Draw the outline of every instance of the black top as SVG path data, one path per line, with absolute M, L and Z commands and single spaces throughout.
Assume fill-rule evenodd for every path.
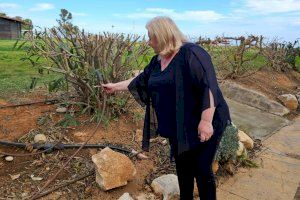
M 176 64 L 176 60 L 179 56 L 177 53 L 167 67 L 161 72 L 161 66 L 160 61 L 156 62 L 155 67 L 154 65 L 153 71 L 150 75 L 148 82 L 148 87 L 151 99 L 152 99 L 152 105 L 156 113 L 158 126 L 157 129 L 157 133 L 163 137 L 170 138 L 176 138 L 176 99 L 175 86 L 174 65 Z
M 178 154 L 196 147 L 200 144 L 197 128 L 201 118 L 202 111 L 210 107 L 209 90 L 212 92 L 214 98 L 215 112 L 213 119 L 214 134 L 221 134 L 230 120 L 229 110 L 220 90 L 217 81 L 214 69 L 209 55 L 204 49 L 197 45 L 192 43 L 185 43 L 180 49 L 166 69 L 160 74 L 161 78 L 166 78 L 165 81 L 172 84 L 161 84 L 163 80 L 155 79 L 156 69 L 159 65 L 158 56 L 154 56 L 143 72 L 139 75 L 129 84 L 128 88 L 138 102 L 142 105 L 146 105 L 146 112 L 144 124 L 143 139 L 143 150 L 149 150 L 150 128 L 151 115 L 150 112 L 151 100 L 156 111 L 158 111 L 158 124 L 160 116 L 167 116 L 170 111 L 175 116 L 176 126 L 175 126 Z M 165 130 L 164 123 L 157 126 Z M 168 74 L 170 71 L 171 76 L 164 77 L 164 73 Z M 171 105 L 175 97 L 175 107 Z M 167 88 L 168 92 L 169 96 L 164 94 Z M 172 118 L 168 118 L 172 121 L 167 123 L 173 124 Z M 158 84 L 161 88 L 152 86 Z M 176 91 L 172 93 L 172 89 Z M 170 107 L 167 102 L 170 102 Z

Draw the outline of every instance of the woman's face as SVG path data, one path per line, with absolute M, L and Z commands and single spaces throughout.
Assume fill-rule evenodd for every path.
M 158 53 L 157 41 L 155 37 L 150 37 L 149 31 L 148 33 L 148 38 L 149 38 L 148 42 L 149 46 L 153 48 L 154 52 L 158 54 L 159 52 Z

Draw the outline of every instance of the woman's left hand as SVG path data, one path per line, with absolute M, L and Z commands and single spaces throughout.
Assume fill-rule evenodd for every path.
M 200 122 L 198 126 L 198 136 L 202 143 L 203 142 L 209 140 L 213 134 L 213 127 L 211 122 L 209 121 L 204 120 L 200 120 Z

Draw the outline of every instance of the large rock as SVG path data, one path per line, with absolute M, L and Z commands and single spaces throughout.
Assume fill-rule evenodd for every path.
M 298 106 L 298 101 L 295 95 L 289 94 L 282 94 L 284 95 L 279 95 L 278 98 L 283 104 L 284 105 L 289 109 L 292 110 L 296 110 Z
M 100 187 L 102 189 L 106 191 L 115 188 L 126 185 L 128 181 L 132 180 L 134 177 L 136 173 L 136 169 L 135 169 L 134 165 L 128 157 L 123 154 L 116 152 L 112 150 L 108 147 L 107 147 L 100 152 L 92 156 L 92 160 L 95 164 L 96 174 L 96 181 Z
M 240 130 L 238 130 L 238 133 L 239 141 L 243 143 L 247 150 L 248 149 L 252 149 L 254 146 L 254 141 L 244 132 Z
M 220 87 L 224 96 L 228 98 L 236 101 L 259 109 L 276 115 L 282 116 L 289 113 L 289 110 L 285 107 L 279 103 L 275 101 L 268 98 L 268 97 L 261 93 L 254 90 L 249 89 L 235 83 L 227 81 L 223 81 L 225 82 L 220 83 Z
M 152 181 L 151 186 L 154 192 L 159 195 L 163 195 L 163 200 L 179 199 L 179 188 L 177 176 L 173 174 L 167 174 L 169 175 L 164 175 L 157 178 Z

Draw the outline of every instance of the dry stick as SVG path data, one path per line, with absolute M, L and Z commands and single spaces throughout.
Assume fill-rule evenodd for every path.
M 95 134 L 97 131 L 101 123 L 103 115 L 103 111 L 100 118 L 100 119 L 94 131 L 91 135 L 80 147 L 67 161 L 57 172 L 56 174 L 45 183 L 43 187 L 30 198 L 32 200 L 37 199 L 41 192 L 50 185 L 50 183 L 54 181 L 59 174 L 59 173 L 63 171 L 63 170 L 69 163 L 78 153 L 88 142 Z
M 40 198 L 49 194 L 52 192 L 53 192 L 63 187 L 65 187 L 78 181 L 88 177 L 94 174 L 95 172 L 94 171 L 90 172 L 90 173 L 79 177 L 75 179 L 62 184 L 51 189 L 39 194 L 36 198 Z

